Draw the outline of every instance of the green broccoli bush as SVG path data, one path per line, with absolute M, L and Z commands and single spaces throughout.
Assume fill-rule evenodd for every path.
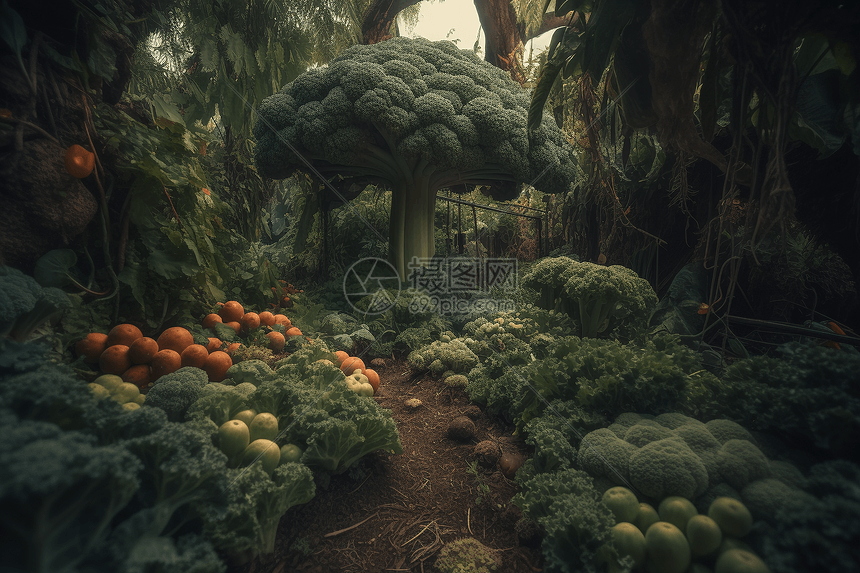
M 779 357 L 758 356 L 736 362 L 727 368 L 720 385 L 700 407 L 704 418 L 720 417 L 734 420 L 751 430 L 778 432 L 797 447 L 813 450 L 824 450 L 840 456 L 855 460 L 859 457 L 856 445 L 860 439 L 860 355 L 808 344 L 792 343 L 779 347 Z
M 575 400 L 584 408 L 611 417 L 636 408 L 658 413 L 679 410 L 686 403 L 689 389 L 698 382 L 692 376 L 701 370 L 697 355 L 669 334 L 652 337 L 640 345 L 631 343 L 626 345 L 616 341 L 570 337 L 556 339 L 547 349 L 545 358 L 536 360 L 520 351 L 510 354 L 492 355 L 470 373 L 470 384 L 467 390 L 472 400 L 515 422 L 520 426 L 543 411 L 547 400 Z
M 530 95 L 504 72 L 451 42 L 397 37 L 385 42 L 350 47 L 323 67 L 311 68 L 261 103 L 253 133 L 257 140 L 255 160 L 258 171 L 265 177 L 286 178 L 297 170 L 309 170 L 303 161 L 311 161 L 316 171 L 328 178 L 337 173 L 342 191 L 382 183 L 392 188 L 388 254 L 402 281 L 406 278 L 411 259 L 430 259 L 435 252 L 434 222 L 437 189 L 463 184 L 488 184 L 494 197 L 501 200 L 516 198 L 524 181 L 545 192 L 565 192 L 569 186 L 576 165 L 572 147 L 552 120 L 533 130 L 526 129 Z
M 604 571 L 605 566 L 599 554 L 600 549 L 610 538 L 610 530 L 615 523 L 614 515 L 601 500 L 601 495 L 595 487 L 592 478 L 583 472 L 573 468 L 537 474 L 520 479 L 519 473 L 517 479 L 522 489 L 512 500 L 526 516 L 537 522 L 545 531 L 542 545 L 546 571 L 557 573 L 580 571 L 584 573 L 596 573 Z
M 645 327 L 650 314 L 657 305 L 657 297 L 651 285 L 628 268 L 619 265 L 605 266 L 587 262 L 579 262 L 567 257 L 547 257 L 536 262 L 522 279 L 521 284 L 524 288 L 538 291 L 539 296 L 536 302 L 540 307 L 566 313 L 577 322 L 580 336 L 587 338 L 614 336 L 629 341 L 637 331 Z
M 60 312 L 71 307 L 69 296 L 60 289 L 52 287 L 43 288 L 35 279 L 12 267 L 0 264 L 0 339 L 7 337 L 17 341 L 24 341 L 43 323 Z
M 608 426 L 588 433 L 579 445 L 576 463 L 578 468 L 613 485 L 624 485 L 643 497 L 657 501 L 669 496 L 681 496 L 693 501 L 702 511 L 715 497 L 726 496 L 742 500 L 758 519 L 772 519 L 777 512 L 791 503 L 803 504 L 811 497 L 800 490 L 807 482 L 798 468 L 784 461 L 770 461 L 759 449 L 748 432 L 731 420 L 712 420 L 706 424 L 678 413 L 669 413 L 656 416 L 624 413 Z

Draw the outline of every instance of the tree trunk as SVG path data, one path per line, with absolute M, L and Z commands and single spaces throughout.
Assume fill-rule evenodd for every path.
M 485 60 L 509 73 L 514 80 L 522 84 L 525 80 L 521 64 L 522 41 L 517 24 L 516 14 L 510 0 L 473 0 L 486 37 Z
M 362 20 L 362 43 L 367 45 L 378 43 L 393 37 L 390 31 L 398 13 L 404 9 L 420 2 L 422 0 L 374 0 L 366 11 Z

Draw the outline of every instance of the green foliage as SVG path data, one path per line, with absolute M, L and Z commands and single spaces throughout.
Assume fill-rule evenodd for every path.
M 402 451 L 396 426 L 389 411 L 379 407 L 376 402 L 349 389 L 339 368 L 316 361 L 334 357 L 322 343 L 307 345 L 280 362 L 274 374 L 263 368 L 253 367 L 244 372 L 245 383 L 235 387 L 209 384 L 216 387 L 212 392 L 206 393 L 190 408 L 187 415 L 198 427 L 220 426 L 240 411 L 247 409 L 274 414 L 282 431 L 277 439 L 278 444 L 294 443 L 303 449 L 302 462 L 310 467 L 340 474 L 367 454 L 379 450 L 397 453 Z M 251 386 L 247 391 L 240 386 Z
M 534 470 L 539 473 L 564 470 L 574 466 L 576 458 L 576 451 L 565 432 L 559 429 L 559 425 L 563 424 L 565 420 L 549 415 L 533 419 L 525 426 L 524 431 L 526 437 L 525 442 L 535 448 L 531 461 Z
M 581 571 L 589 573 L 596 573 L 603 570 L 598 552 L 600 547 L 609 541 L 611 527 L 616 523 L 613 514 L 601 501 L 601 495 L 595 488 L 592 478 L 585 473 L 575 469 L 541 473 L 521 481 L 521 491 L 514 496 L 513 502 L 529 517 L 535 520 L 543 527 L 545 534 L 542 544 L 546 571 L 565 572 Z
M 805 344 L 791 343 L 780 347 L 778 357 L 758 356 L 736 362 L 727 369 L 710 401 L 701 406 L 707 417 L 728 417 L 753 430 L 776 430 L 791 438 L 795 443 L 831 451 L 840 455 L 853 456 L 857 450 L 852 446 L 860 436 L 860 357 L 854 353 Z
M 227 499 L 226 512 L 204 510 L 204 532 L 217 546 L 230 554 L 244 559 L 272 553 L 275 547 L 277 528 L 281 518 L 291 507 L 311 501 L 315 493 L 313 476 L 309 468 L 302 464 L 292 462 L 277 467 L 271 477 L 266 474 L 260 464 L 228 471 L 230 486 L 226 493 Z
M 0 337 L 7 337 L 17 341 L 23 341 L 29 338 L 38 327 L 64 310 L 72 306 L 68 296 L 62 291 L 53 287 L 43 287 L 33 278 L 14 268 L 3 265 L 0 268 Z
M 462 339 L 454 339 L 447 342 L 437 340 L 426 346 L 412 352 L 408 355 L 407 359 L 411 367 L 420 370 L 429 370 L 437 376 L 449 371 L 460 374 L 467 373 L 477 366 L 479 361 L 477 356 L 473 353 Z
M 96 125 L 111 151 L 124 158 L 119 167 L 122 179 L 116 183 L 128 189 L 126 213 L 132 227 L 119 280 L 128 287 L 135 303 L 151 326 L 158 327 L 166 317 L 178 312 L 177 306 L 169 306 L 168 299 L 193 307 L 192 292 L 205 301 L 223 300 L 221 274 L 229 278 L 230 272 L 213 241 L 216 234 L 218 215 L 224 204 L 202 191 L 207 185 L 195 138 L 201 138 L 200 132 L 192 133 L 180 124 L 172 124 L 163 129 L 142 124 L 123 112 L 101 106 L 95 115 Z M 200 314 L 204 308 L 196 307 L 193 312 Z
M 608 417 L 639 408 L 656 413 L 676 410 L 686 403 L 688 389 L 695 380 L 690 375 L 700 369 L 697 356 L 672 336 L 656 336 L 640 345 L 597 339 L 581 339 L 570 336 L 557 339 L 546 348 L 546 358 L 532 360 L 529 354 L 519 350 L 512 354 L 493 354 L 469 375 L 470 383 L 467 390 L 472 400 L 485 405 L 492 412 L 502 413 L 520 427 L 543 412 L 549 400 L 574 400 L 582 408 Z
M 306 168 L 295 153 L 311 159 L 321 173 L 344 177 L 339 186 L 345 190 L 354 184 L 361 188 L 381 180 L 393 186 L 389 238 L 389 256 L 402 279 L 412 257 L 431 258 L 435 250 L 434 223 L 436 193 L 439 188 L 474 181 L 502 181 L 489 189 L 499 198 L 510 199 L 518 195 L 520 182 L 529 181 L 547 191 L 567 189 L 573 165 L 569 144 L 553 124 L 531 132 L 526 129 L 527 95 L 507 74 L 448 42 L 433 43 L 423 39 L 395 38 L 389 42 L 351 47 L 333 60 L 327 68 L 312 68 L 260 104 L 254 131 L 257 142 L 255 161 L 261 174 L 281 179 Z M 402 173 L 412 173 L 412 185 L 404 186 Z
M 184 421 L 186 413 L 191 405 L 196 402 L 203 388 L 209 381 L 207 373 L 202 369 L 194 367 L 183 367 L 172 373 L 163 376 L 157 379 L 147 393 L 144 407 L 156 407 L 166 411 L 169 421 L 178 422 Z
M 244 383 L 250 383 L 258 387 L 262 382 L 272 379 L 276 376 L 274 370 L 261 360 L 255 360 L 244 360 L 232 365 L 227 371 L 226 376 L 232 383 L 231 385 L 236 385 Z
M 486 573 L 497 570 L 499 561 L 496 557 L 494 551 L 473 538 L 465 538 L 444 544 L 433 566 L 442 573 Z
M 77 571 L 82 560 L 99 545 L 109 531 L 108 526 L 116 516 L 132 499 L 140 484 L 137 474 L 142 464 L 131 454 L 119 446 L 100 446 L 87 433 L 76 431 L 65 432 L 50 422 L 24 421 L 9 424 L 5 419 L 2 425 L 4 438 L 0 458 L 0 508 L 4 517 L 0 526 L 0 544 L 6 565 L 22 571 L 55 571 L 60 573 Z
M 657 297 L 649 283 L 628 268 L 618 265 L 608 267 L 586 262 L 578 262 L 565 257 L 543 259 L 536 263 L 522 279 L 521 283 L 524 287 L 538 290 L 540 294 L 538 305 L 543 308 L 567 313 L 578 323 L 581 337 L 618 336 L 625 340 L 630 340 L 639 328 L 643 327 L 657 303 Z
M 164 549 L 162 565 L 179 567 L 185 558 L 185 568 L 162 569 L 173 572 L 223 573 L 224 567 L 209 542 L 197 536 L 180 535 L 171 538 L 183 524 L 197 520 L 197 502 L 216 512 L 226 487 L 226 459 L 205 437 L 186 425 L 169 423 L 162 411 L 152 408 L 127 412 L 112 400 L 95 400 L 86 384 L 61 367 L 43 363 L 39 366 L 18 362 L 17 373 L 6 375 L 0 389 L 0 427 L 5 438 L 0 454 L 0 504 L 5 519 L 0 524 L 0 540 L 6 565 L 21 571 L 138 570 L 144 561 L 160 560 L 144 552 L 155 545 Z
M 217 427 L 230 420 L 238 413 L 249 408 L 248 403 L 248 397 L 256 388 L 252 385 L 243 384 L 235 386 L 211 383 L 206 385 L 200 393 L 199 398 L 187 409 L 186 416 L 188 420 L 198 425 L 206 427 L 206 421 L 211 421 Z
M 860 532 L 860 495 L 857 490 L 858 470 L 857 466 L 848 462 L 837 460 L 812 466 L 809 473 L 809 490 L 819 498 L 800 509 L 788 507 L 778 513 L 773 525 L 759 522 L 753 532 L 762 557 L 772 570 L 782 573 L 800 573 L 811 568 L 825 567 L 829 570 L 855 571 L 860 565 L 860 559 L 856 547 L 856 540 Z

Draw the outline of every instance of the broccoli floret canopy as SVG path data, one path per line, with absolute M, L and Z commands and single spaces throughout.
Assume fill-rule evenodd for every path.
M 649 283 L 630 269 L 620 265 L 604 266 L 587 262 L 579 262 L 566 257 L 548 257 L 537 262 L 522 279 L 522 286 L 539 291 L 538 305 L 547 309 L 566 313 L 579 323 L 581 336 L 591 338 L 607 335 L 617 328 L 634 329 L 644 325 L 657 303 L 657 296 Z
M 390 258 L 403 280 L 411 257 L 428 258 L 434 254 L 434 208 L 437 189 L 458 185 L 507 183 L 498 187 L 500 200 L 514 199 L 523 182 L 550 193 L 566 191 L 573 177 L 576 162 L 573 149 L 553 121 L 545 121 L 533 133 L 526 129 L 530 95 L 504 72 L 450 42 L 398 37 L 379 44 L 352 46 L 324 67 L 309 70 L 261 103 L 254 132 L 257 142 L 255 162 L 261 175 L 283 179 L 298 170 L 310 171 L 303 158 L 325 177 L 339 175 L 363 187 L 370 183 L 389 185 L 393 191 L 390 224 Z
M 720 474 L 725 482 L 739 490 L 752 481 L 768 477 L 770 473 L 768 461 L 762 452 L 754 445 L 747 440 L 732 439 L 724 443 L 717 454 L 716 460 Z
M 208 384 L 208 376 L 204 370 L 192 367 L 183 367 L 158 379 L 147 394 L 145 405 L 160 408 L 166 412 L 169 420 L 175 422 L 185 421 L 186 411 L 199 399 L 202 389 Z
M 107 525 L 130 501 L 140 485 L 138 475 L 142 464 L 132 455 L 119 446 L 99 446 L 93 437 L 78 431 L 63 432 L 56 425 L 45 422 L 22 421 L 14 425 L 0 427 L 4 437 L 0 452 L 0 509 L 4 518 L 0 530 L 0 551 L 9 570 L 22 570 L 67 572 L 78 571 L 81 560 L 103 540 Z
M 478 365 L 479 359 L 469 348 L 463 339 L 458 338 L 447 342 L 433 341 L 430 345 L 414 351 L 408 355 L 408 361 L 411 366 L 417 369 L 430 369 L 435 375 L 440 375 L 449 370 L 461 374 L 467 373 Z
M 23 341 L 28 338 L 37 327 L 57 313 L 72 306 L 67 294 L 59 289 L 51 287 L 43 288 L 31 277 L 12 267 L 0 265 L 0 337 L 8 337 L 14 340 Z

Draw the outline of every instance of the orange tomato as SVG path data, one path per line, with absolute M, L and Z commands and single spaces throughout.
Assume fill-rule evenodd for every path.
M 143 335 L 139 328 L 131 324 L 126 324 L 115 325 L 109 332 L 107 336 L 106 345 L 108 347 L 116 345 L 122 345 L 129 346 L 136 340 L 142 337 Z
M 85 338 L 77 342 L 75 346 L 75 351 L 78 356 L 83 356 L 85 361 L 89 363 L 97 363 L 99 358 L 106 348 L 107 335 L 102 333 L 89 333 Z
M 225 352 L 221 351 L 217 351 L 210 354 L 206 360 L 203 368 L 206 372 L 211 382 L 222 382 L 226 377 L 226 372 L 233 364 L 231 357 Z
M 364 373 L 365 367 L 363 362 L 360 358 L 356 357 L 347 357 L 342 363 L 340 368 L 344 374 L 348 376 L 354 372 L 354 371 L 359 369 Z
M 371 369 L 366 369 L 361 372 L 368 378 L 369 383 L 373 386 L 374 394 L 377 392 L 380 384 L 380 379 L 378 374 L 375 370 Z
M 181 367 L 192 366 L 190 367 L 202 368 L 209 355 L 209 352 L 205 346 L 198 344 L 192 344 L 187 347 L 180 353 L 181 363 Z
M 283 350 L 286 341 L 284 335 L 276 331 L 272 331 L 266 334 L 266 335 L 269 340 L 269 344 L 268 346 L 272 351 L 277 352 Z
M 129 356 L 129 346 L 119 344 L 107 347 L 99 358 L 100 369 L 106 374 L 110 374 L 121 375 L 132 366 Z
M 177 371 L 181 366 L 181 357 L 179 353 L 171 349 L 162 349 L 153 358 L 151 365 L 151 373 L 152 381 L 156 381 L 162 376 Z
M 271 312 L 267 311 L 262 311 L 264 312 L 259 313 L 259 317 L 261 325 L 272 327 L 275 323 L 275 316 Z
M 238 301 L 228 301 L 221 307 L 218 313 L 225 323 L 230 322 L 238 322 L 245 313 L 243 306 Z
M 129 356 L 132 363 L 138 365 L 149 364 L 155 355 L 159 350 L 159 346 L 156 340 L 148 337 L 141 337 L 133 342 L 129 347 Z
M 158 338 L 157 342 L 160 350 L 170 349 L 175 351 L 180 354 L 189 346 L 194 344 L 194 337 L 186 328 L 177 326 L 169 328 L 162 333 Z

